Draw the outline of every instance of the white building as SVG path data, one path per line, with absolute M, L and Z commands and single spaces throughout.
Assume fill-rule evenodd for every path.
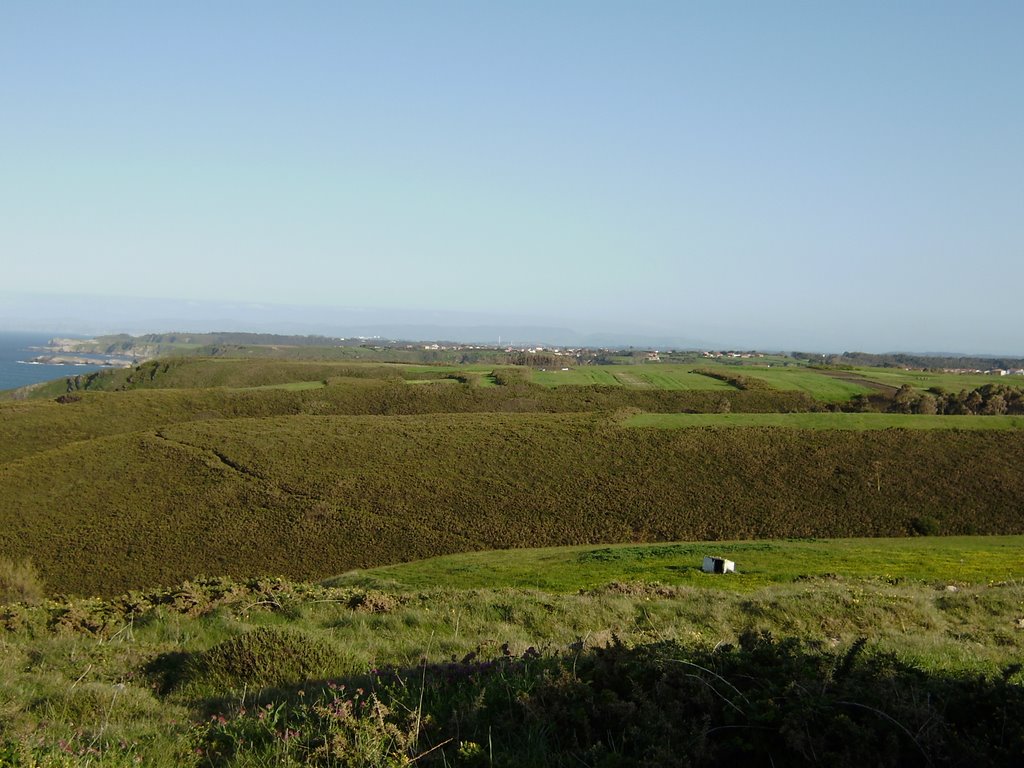
M 704 556 L 702 570 L 707 573 L 714 573 L 718 574 L 731 573 L 735 573 L 735 562 L 721 557 L 709 556 Z

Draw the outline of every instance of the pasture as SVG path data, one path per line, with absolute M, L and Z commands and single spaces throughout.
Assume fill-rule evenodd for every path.
M 242 389 L 279 389 L 289 391 L 302 391 L 306 390 L 319 389 L 327 385 L 326 381 L 319 381 L 314 380 L 310 381 L 296 381 L 278 384 L 269 384 L 246 388 Z
M 533 370 L 530 381 L 545 387 L 574 386 L 612 386 L 638 389 L 651 388 L 663 390 L 732 390 L 729 383 L 693 372 L 695 368 L 762 381 L 779 391 L 804 393 L 821 403 L 836 404 L 847 402 L 855 396 L 876 394 L 879 390 L 893 392 L 905 383 L 922 392 L 934 386 L 954 392 L 972 389 L 988 384 L 1024 387 L 1024 377 L 940 373 L 883 368 L 861 368 L 851 371 L 823 371 L 801 365 L 770 365 L 763 363 L 724 364 L 701 362 L 693 364 L 663 363 L 644 363 L 628 365 L 590 366 L 571 367 L 566 371 L 557 369 Z
M 897 388 L 906 384 L 921 392 L 936 386 L 951 392 L 957 392 L 979 388 L 987 384 L 996 384 L 1024 388 L 1024 376 L 1006 376 L 979 374 L 962 374 L 891 368 L 855 368 L 855 372 L 867 379 Z
M 621 382 L 614 374 L 612 366 L 581 366 L 579 367 L 570 367 L 566 370 L 557 369 L 533 370 L 530 375 L 530 381 L 541 386 L 550 387 L 573 385 L 578 386 L 622 386 Z
M 594 545 L 543 549 L 524 549 L 460 554 L 348 573 L 326 580 L 325 585 L 414 590 L 444 586 L 455 589 L 485 589 L 518 588 L 552 592 L 573 592 L 615 582 L 652 583 L 706 589 L 747 592 L 776 584 L 797 582 L 809 579 L 870 580 L 894 584 L 906 581 L 984 585 L 996 582 L 1024 583 L 1024 536 L 982 536 L 974 537 L 915 537 L 911 538 L 775 540 Z M 737 573 L 724 576 L 702 573 L 701 564 L 704 555 L 721 555 L 737 562 Z
M 592 366 L 571 367 L 567 370 L 533 370 L 530 380 L 545 387 L 574 385 L 579 386 L 614 386 L 639 389 L 646 388 L 665 390 L 705 390 L 718 391 L 735 389 L 729 383 L 693 372 L 695 367 L 720 372 L 729 376 L 741 375 L 747 378 L 763 380 L 777 390 L 804 393 L 823 403 L 844 403 L 857 394 L 871 394 L 874 390 L 869 386 L 830 377 L 812 369 L 800 366 L 736 365 L 706 364 L 642 363 L 631 365 Z
M 813 369 L 801 366 L 751 365 L 708 365 L 700 367 L 732 376 L 740 375 L 746 378 L 760 380 L 779 390 L 804 392 L 819 401 L 827 403 L 837 403 L 846 402 L 856 395 L 867 395 L 875 392 L 870 387 L 859 383 L 833 378 Z
M 611 386 L 638 389 L 655 389 L 671 391 L 704 390 L 734 390 L 728 383 L 694 373 L 690 365 L 646 363 L 633 365 L 593 366 L 570 367 L 569 370 L 552 369 L 532 371 L 530 381 L 546 387 L 569 386 Z
M 873 413 L 746 413 L 698 414 L 682 413 L 636 414 L 625 422 L 628 426 L 673 429 L 720 427 L 769 427 L 818 430 L 873 430 L 896 429 L 923 430 L 1018 430 L 1024 428 L 1024 416 L 961 416 Z
M 694 373 L 686 366 L 677 367 L 664 365 L 651 364 L 637 367 L 636 371 L 631 371 L 632 375 L 652 387 L 664 390 L 728 390 L 733 388 L 728 383 Z

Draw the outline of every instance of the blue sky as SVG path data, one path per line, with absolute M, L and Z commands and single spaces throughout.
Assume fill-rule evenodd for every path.
M 66 294 L 457 312 L 598 331 L 636 332 L 770 348 L 951 350 L 1024 354 L 1024 45 L 1024 4 L 1017 2 L 667 2 L 368 3 L 306 2 L 6 3 L 0 14 L 0 292 Z

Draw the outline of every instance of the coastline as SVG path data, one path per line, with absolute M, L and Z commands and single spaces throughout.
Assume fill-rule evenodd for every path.
M 120 357 L 110 357 L 102 355 L 98 355 L 91 357 L 63 355 L 40 355 L 29 359 L 15 361 L 20 364 L 39 365 L 88 366 L 115 367 L 125 368 L 130 367 L 134 364 L 133 360 Z

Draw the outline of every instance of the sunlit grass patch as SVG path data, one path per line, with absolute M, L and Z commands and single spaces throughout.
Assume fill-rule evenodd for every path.
M 388 585 L 417 588 L 445 585 L 465 589 L 510 587 L 554 591 L 575 591 L 613 582 L 641 582 L 747 592 L 773 584 L 828 577 L 985 584 L 995 581 L 1024 580 L 1024 536 L 995 536 L 991 537 L 921 537 L 901 539 L 850 539 L 739 541 L 640 544 L 509 550 L 461 554 L 343 574 L 326 582 L 332 585 Z M 701 572 L 704 555 L 720 555 L 737 562 L 737 573 L 721 576 Z
M 679 429 L 702 427 L 777 427 L 820 430 L 870 430 L 891 429 L 942 430 L 1008 430 L 1024 428 L 1024 416 L 969 416 L 873 413 L 737 413 L 705 414 L 678 413 L 666 414 L 643 413 L 633 416 L 625 422 L 628 426 Z
M 995 384 L 1006 386 L 1024 387 L 1024 376 L 1002 376 L 995 374 L 971 373 L 967 374 L 949 373 L 941 371 L 905 370 L 898 368 L 856 368 L 855 372 L 867 379 L 896 388 L 906 384 L 920 391 L 935 387 L 940 387 L 950 392 L 957 392 L 979 388 L 987 384 Z
M 270 384 L 249 388 L 258 390 L 277 389 L 292 391 L 301 391 L 321 388 L 327 385 L 327 381 L 298 381 L 279 384 Z

